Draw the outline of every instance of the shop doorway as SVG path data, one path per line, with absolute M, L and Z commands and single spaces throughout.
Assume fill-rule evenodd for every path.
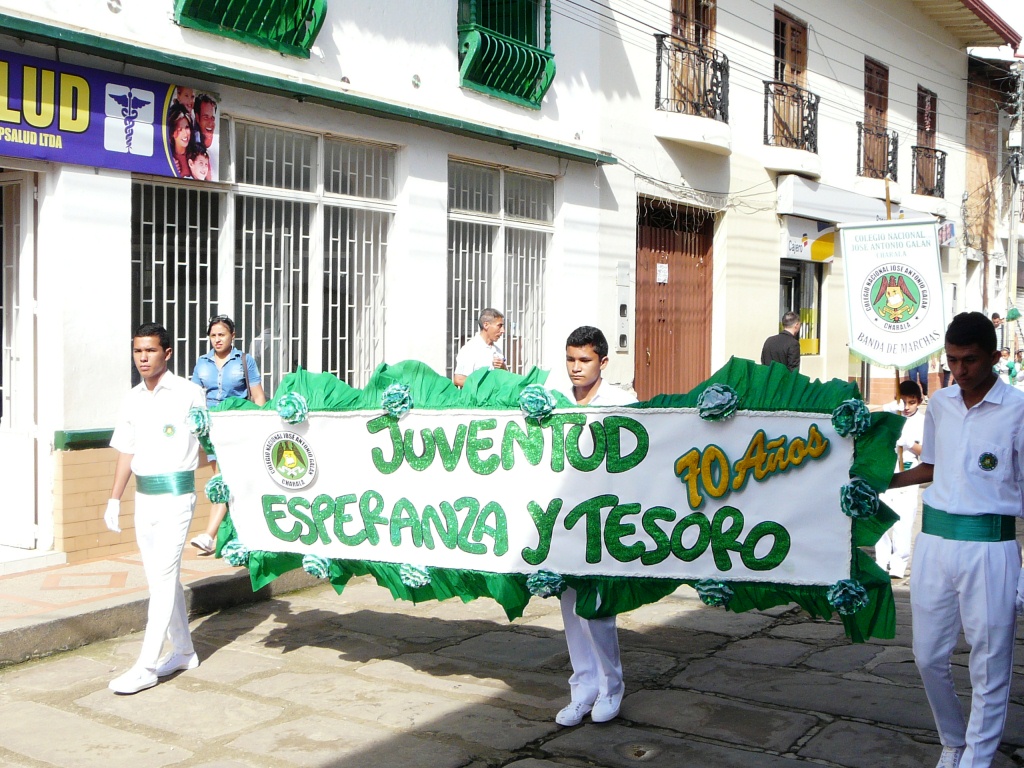
M 5 502 L 0 513 L 0 545 L 34 550 L 37 538 L 37 460 L 35 390 L 35 329 L 33 181 L 31 175 L 0 172 L 0 313 L 0 456 L 0 486 L 5 490 Z
M 636 343 L 634 388 L 639 399 L 646 400 L 658 394 L 686 393 L 710 375 L 712 287 L 712 244 L 714 217 L 709 211 L 642 197 L 638 203 L 636 290 Z

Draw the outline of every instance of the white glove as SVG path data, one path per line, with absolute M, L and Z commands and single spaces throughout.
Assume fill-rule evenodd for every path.
M 104 521 L 107 527 L 110 531 L 120 533 L 121 529 L 119 525 L 120 500 L 111 498 L 108 501 L 104 515 Z
M 1024 615 L 1024 568 L 1018 578 L 1017 591 L 1015 605 L 1017 615 Z

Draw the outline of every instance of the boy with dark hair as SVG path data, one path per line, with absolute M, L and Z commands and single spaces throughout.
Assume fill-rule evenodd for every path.
M 559 598 L 573 673 L 570 678 L 571 702 L 556 715 L 556 723 L 565 726 L 576 726 L 589 713 L 593 722 L 606 722 L 618 717 L 624 690 L 615 616 L 588 620 L 576 615 L 576 591 L 568 587 Z M 604 382 L 601 374 L 608 364 L 608 343 L 603 333 L 593 326 L 581 326 L 571 333 L 566 342 L 566 369 L 572 384 L 572 396 L 577 405 L 598 406 L 611 406 L 635 403 L 636 397 Z
M 933 394 L 926 412 L 920 466 L 894 475 L 889 488 L 932 482 L 924 492 L 923 530 L 917 538 L 911 586 L 914 655 L 934 717 L 943 748 L 937 768 L 989 768 L 999 745 L 1007 713 L 1015 631 L 1015 604 L 1018 612 L 1024 603 L 1020 550 L 1015 539 L 1015 524 L 1024 504 L 1024 394 L 998 379 L 992 369 L 999 357 L 993 323 L 979 312 L 957 314 L 945 334 L 945 353 L 956 383 Z M 971 648 L 969 662 L 972 696 L 970 719 L 966 723 L 954 687 L 950 661 L 961 627 Z
M 163 326 L 147 322 L 138 328 L 133 335 L 133 359 L 142 381 L 125 396 L 110 445 L 119 451 L 111 495 L 103 518 L 110 531 L 119 532 L 120 500 L 133 472 L 136 476 L 135 531 L 150 593 L 147 622 L 140 655 L 133 667 L 109 683 L 110 690 L 120 694 L 132 694 L 156 685 L 159 678 L 184 669 L 195 669 L 199 662 L 192 643 L 180 574 L 181 558 L 196 502 L 194 472 L 198 464 L 199 444 L 186 425 L 188 414 L 192 407 L 206 408 L 205 390 L 167 370 L 172 354 L 169 334 Z M 172 646 L 166 657 L 159 656 L 166 637 Z
M 875 559 L 877 564 L 895 578 L 904 578 L 910 557 L 914 521 L 917 515 L 918 499 L 916 488 L 900 488 L 887 491 L 881 498 L 899 515 L 899 519 L 890 530 L 883 534 L 875 546 Z M 905 380 L 899 383 L 899 393 L 902 406 L 900 412 L 906 419 L 896 446 L 897 458 L 897 471 L 906 471 L 920 464 L 921 445 L 923 438 L 924 412 L 919 410 L 922 400 L 922 391 L 916 382 Z

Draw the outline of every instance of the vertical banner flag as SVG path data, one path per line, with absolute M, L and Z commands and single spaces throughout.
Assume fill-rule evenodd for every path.
M 0 155 L 207 181 L 218 178 L 219 127 L 217 98 L 188 86 L 166 84 L 127 75 L 112 73 L 0 51 Z
M 946 324 L 943 311 L 941 271 L 939 260 L 938 223 L 931 220 L 901 220 L 839 225 L 841 245 L 846 271 L 850 337 L 849 346 L 852 353 L 871 363 L 902 368 L 911 368 L 942 348 Z

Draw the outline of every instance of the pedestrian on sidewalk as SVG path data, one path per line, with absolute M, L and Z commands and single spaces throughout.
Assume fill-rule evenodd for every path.
M 266 404 L 266 398 L 261 382 L 260 372 L 254 358 L 234 347 L 235 325 L 229 316 L 221 314 L 209 319 L 207 332 L 211 348 L 209 352 L 198 359 L 190 379 L 205 390 L 207 408 L 213 408 L 229 397 L 247 398 L 259 406 Z M 192 539 L 189 544 L 199 550 L 199 556 L 209 556 L 215 553 L 217 532 L 227 512 L 227 504 L 220 503 L 212 506 L 206 530 Z M 216 457 L 211 455 L 207 457 L 213 465 L 216 474 Z
M 167 370 L 172 354 L 169 334 L 163 326 L 151 323 L 141 325 L 133 335 L 133 359 L 142 381 L 125 396 L 110 444 L 118 453 L 111 496 L 103 519 L 110 530 L 119 532 L 120 501 L 133 472 L 136 476 L 135 531 L 150 594 L 147 621 L 141 652 L 132 668 L 110 682 L 109 689 L 120 694 L 132 694 L 156 685 L 159 678 L 184 669 L 193 669 L 200 664 L 191 639 L 180 573 L 182 554 L 195 507 L 195 471 L 198 465 L 199 443 L 186 424 L 189 411 L 194 407 L 205 408 L 206 396 L 201 387 Z M 170 652 L 161 658 L 165 638 L 170 641 Z
M 1010 690 L 1016 609 L 1019 613 L 1024 605 L 1024 578 L 1019 547 L 1015 539 L 1015 523 L 1024 506 L 1024 395 L 998 378 L 993 369 L 999 358 L 994 325 L 983 313 L 973 312 L 956 315 L 945 334 L 945 353 L 956 383 L 935 393 L 926 409 L 920 466 L 894 475 L 889 488 L 932 482 L 924 492 L 923 527 L 916 541 L 911 586 L 913 650 L 943 748 L 937 768 L 990 768 L 1003 733 Z M 969 721 L 965 721 L 951 675 L 951 659 L 961 627 L 971 648 L 969 662 L 972 695 Z
M 560 606 L 573 673 L 570 678 L 571 702 L 556 715 L 556 723 L 565 726 L 576 726 L 589 713 L 593 722 L 607 722 L 618 716 L 624 692 L 623 677 L 615 616 L 596 619 L 584 619 L 576 613 L 577 591 L 568 587 L 560 596 Z M 608 363 L 608 343 L 602 331 L 592 326 L 581 326 L 571 333 L 566 342 L 566 367 L 572 386 L 572 397 L 578 406 L 608 406 L 623 405 L 637 402 L 635 396 L 604 382 L 602 374 Z
M 799 372 L 800 358 L 800 349 L 799 336 L 801 324 L 799 313 L 792 311 L 784 313 L 781 319 L 783 330 L 778 334 L 768 337 L 764 342 L 761 354 L 761 365 L 769 365 L 773 362 L 778 362 L 784 365 L 791 371 Z

